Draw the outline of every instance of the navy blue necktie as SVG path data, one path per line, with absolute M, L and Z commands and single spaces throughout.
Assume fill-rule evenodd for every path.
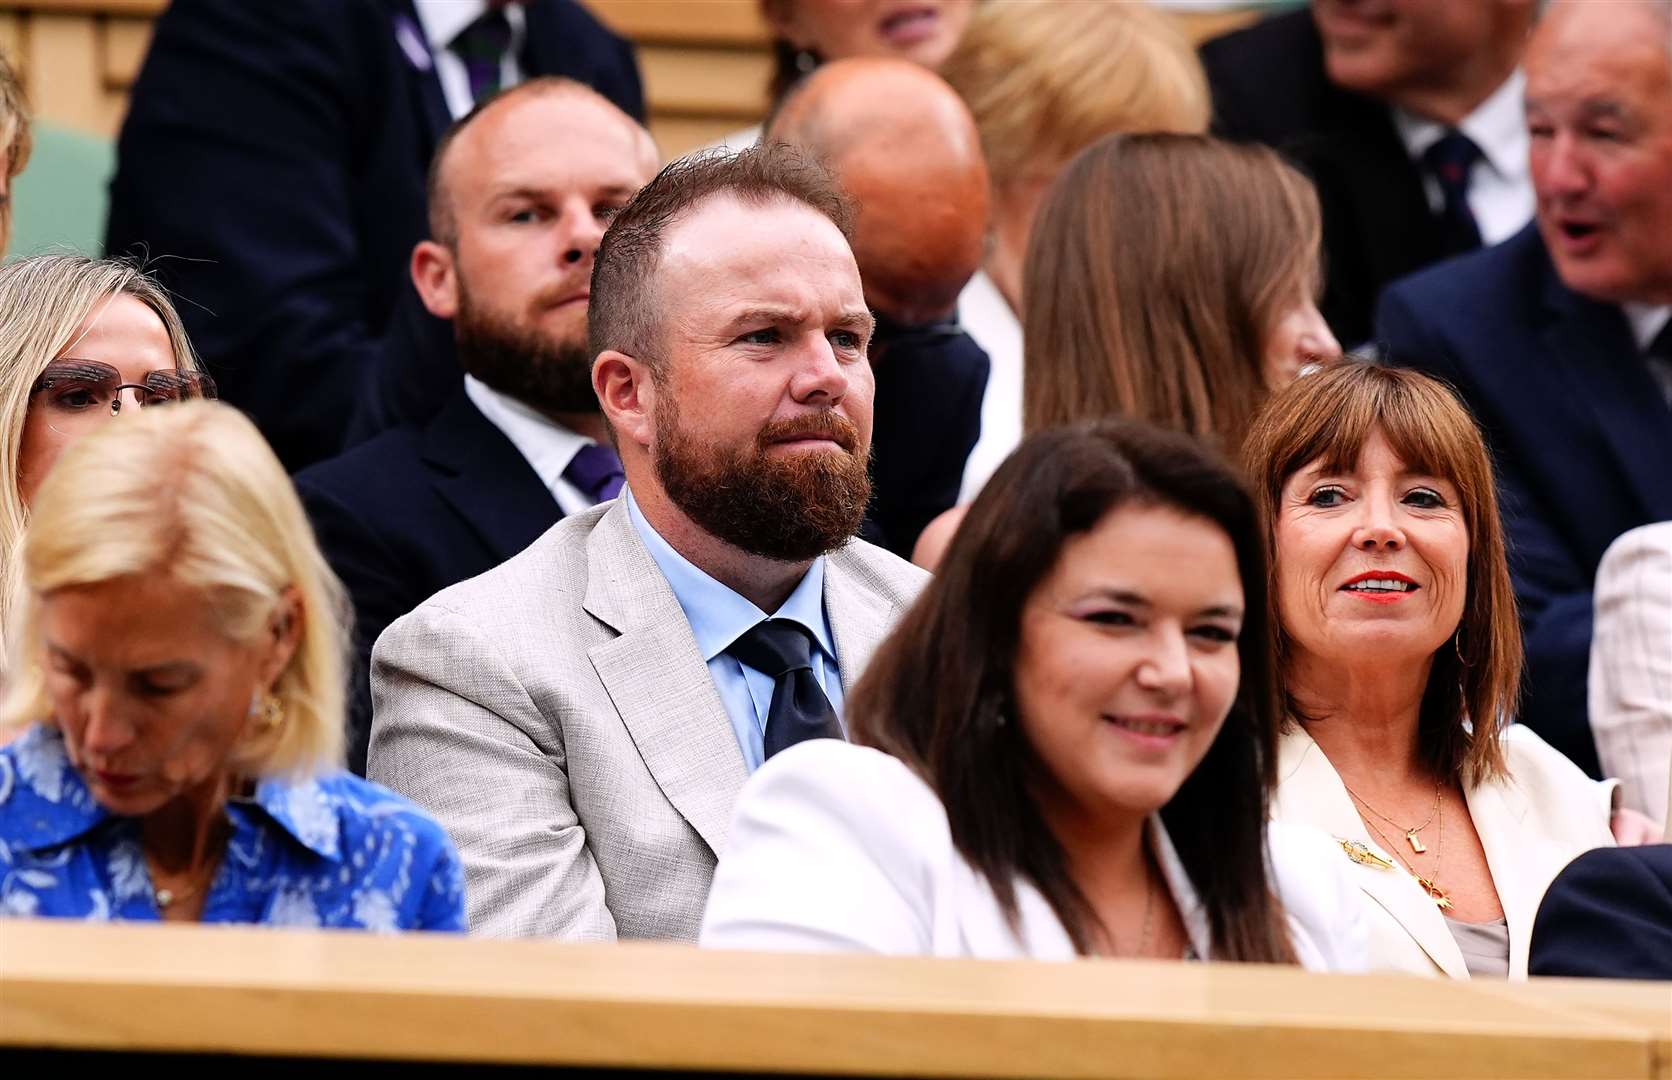
M 584 447 L 576 453 L 564 470 L 563 477 L 595 503 L 613 499 L 619 494 L 625 479 L 623 467 L 616 452 L 610 447 L 594 443 Z
M 739 662 L 776 680 L 764 734 L 764 752 L 767 759 L 786 747 L 811 739 L 844 737 L 834 710 L 812 671 L 812 636 L 803 626 L 786 619 L 766 619 L 746 632 L 724 650 Z
M 1441 215 L 1444 247 L 1447 254 L 1459 254 L 1479 248 L 1482 241 L 1478 226 L 1467 199 L 1472 168 L 1483 157 L 1479 147 L 1462 132 L 1452 129 L 1423 153 L 1423 162 L 1440 187 L 1444 203 Z
M 504 59 L 511 42 L 512 32 L 508 17 L 500 7 L 491 7 L 456 36 L 450 44 L 450 50 L 463 61 L 473 102 L 479 103 L 499 90 L 501 85 Z

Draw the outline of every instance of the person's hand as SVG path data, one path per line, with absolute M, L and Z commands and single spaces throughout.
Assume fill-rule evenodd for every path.
M 1644 814 L 1628 808 L 1615 810 L 1611 818 L 1611 830 L 1619 846 L 1637 846 L 1660 843 L 1664 839 L 1662 830 L 1658 824 Z

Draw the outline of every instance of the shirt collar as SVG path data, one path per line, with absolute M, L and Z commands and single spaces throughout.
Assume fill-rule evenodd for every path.
M 1648 305 L 1628 302 L 1620 305 L 1628 321 L 1639 351 L 1644 352 L 1672 319 L 1672 305 Z
M 1519 68 L 1503 84 L 1455 126 L 1479 148 L 1486 163 L 1501 176 L 1512 178 L 1526 176 L 1529 171 L 1530 138 L 1527 132 L 1524 110 L 1525 75 Z M 1392 112 L 1396 127 L 1411 159 L 1417 162 L 1449 129 L 1443 124 L 1394 107 Z
M 712 660 L 749 629 L 769 617 L 754 604 L 691 563 L 670 546 L 645 519 L 629 487 L 625 492 L 629 519 L 674 592 L 686 616 L 705 662 Z M 827 656 L 835 658 L 834 645 L 823 607 L 825 557 L 815 559 L 792 594 L 771 617 L 792 620 L 807 629 Z
M 469 374 L 464 379 L 467 396 L 483 415 L 510 440 L 519 453 L 525 458 L 548 490 L 553 490 L 576 454 L 593 442 L 518 400 L 494 389 Z
M 29 778 L 13 777 L 13 783 L 23 781 L 43 804 L 42 812 L 30 815 L 27 834 L 20 838 L 23 849 L 36 851 L 63 846 L 95 830 L 115 817 L 92 796 L 78 770 L 68 759 L 61 731 L 52 723 L 36 723 L 13 743 L 13 758 Z M 237 818 L 259 825 L 262 819 L 271 821 L 309 851 L 334 861 L 340 858 L 340 811 L 313 779 L 289 780 L 270 778 L 258 782 L 253 798 L 232 801 L 227 810 Z M 251 806 L 263 812 L 253 817 L 244 811 Z

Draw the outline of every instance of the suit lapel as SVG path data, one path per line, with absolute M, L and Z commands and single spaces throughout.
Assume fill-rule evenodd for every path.
M 478 411 L 461 387 L 436 418 L 425 427 L 421 454 L 436 492 L 452 505 L 482 540 L 497 561 L 504 561 L 523 550 L 563 516 L 554 498 L 512 443 Z
M 589 649 L 589 657 L 646 766 L 667 799 L 718 856 L 723 850 L 736 797 L 748 775 L 732 726 L 676 596 L 634 530 L 622 498 L 605 513 L 588 539 L 586 610 L 618 632 L 618 637 Z
M 1599 429 L 1613 450 L 1616 463 L 1644 505 L 1647 520 L 1672 520 L 1672 485 L 1665 480 L 1666 463 L 1672 460 L 1672 416 L 1631 335 L 1627 321 L 1617 308 L 1590 300 L 1566 289 L 1552 268 L 1547 268 L 1545 303 L 1552 317 L 1543 334 L 1549 357 L 1567 373 L 1566 385 L 1572 399 L 1586 402 L 1593 412 Z
M 831 625 L 844 692 L 850 692 L 879 644 L 892 626 L 898 613 L 897 608 L 890 604 L 887 611 L 880 611 L 877 595 L 864 587 L 864 566 L 847 546 L 827 559 L 824 589 L 826 615 Z
M 1281 738 L 1276 816 L 1282 820 L 1324 829 L 1337 841 L 1344 840 L 1360 843 L 1396 866 L 1393 870 L 1353 863 L 1350 868 L 1351 877 L 1364 893 L 1388 912 L 1442 971 L 1452 978 L 1465 979 L 1469 977 L 1464 957 L 1435 904 L 1400 865 L 1395 855 L 1382 848 L 1365 826 L 1335 769 L 1308 733 L 1299 728 Z
M 420 119 L 420 127 L 425 137 L 420 148 L 421 164 L 427 167 L 431 153 L 440 136 L 453 121 L 435 69 L 435 61 L 411 0 L 387 0 L 391 27 L 403 64 L 415 113 Z

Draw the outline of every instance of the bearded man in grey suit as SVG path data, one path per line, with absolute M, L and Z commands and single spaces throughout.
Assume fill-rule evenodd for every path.
M 766 756 L 805 737 L 841 737 L 840 704 L 872 652 L 924 580 L 914 567 L 854 537 L 866 508 L 873 383 L 866 352 L 873 326 L 848 240 L 849 208 L 825 171 L 790 149 L 771 145 L 671 164 L 618 213 L 597 251 L 589 313 L 593 384 L 618 445 L 627 485 L 621 497 L 563 521 L 497 569 L 440 592 L 382 634 L 373 654 L 374 717 L 368 775 L 417 801 L 443 822 L 466 860 L 471 932 L 585 939 L 694 939 L 739 787 Z

